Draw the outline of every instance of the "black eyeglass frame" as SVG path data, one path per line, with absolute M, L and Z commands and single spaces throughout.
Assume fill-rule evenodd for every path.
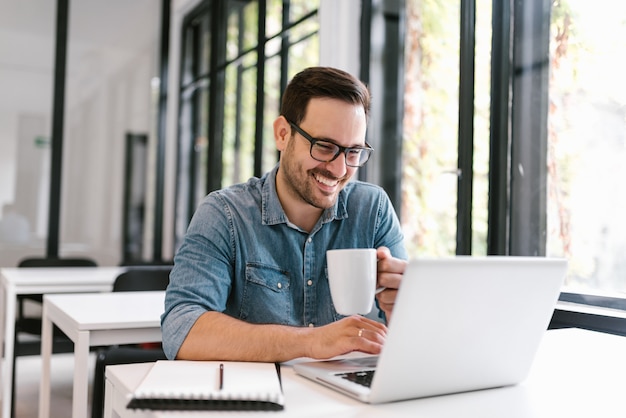
M 339 155 L 344 154 L 346 165 L 350 167 L 363 167 L 368 161 L 374 150 L 366 141 L 365 145 L 367 146 L 345 147 L 341 146 L 333 142 L 327 140 L 323 140 L 315 138 L 301 128 L 295 123 L 287 120 L 291 127 L 295 129 L 299 134 L 309 141 L 311 145 L 310 150 L 310 156 L 317 161 L 326 163 L 331 162 L 337 159 Z M 331 145 L 337 149 L 334 155 L 331 159 L 320 159 L 313 156 L 313 146 L 319 142 Z M 359 165 L 355 165 L 348 163 L 348 151 L 357 151 L 364 152 L 366 156 L 364 161 Z

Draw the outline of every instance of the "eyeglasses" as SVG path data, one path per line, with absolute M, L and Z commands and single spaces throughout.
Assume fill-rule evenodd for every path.
M 367 162 L 374 149 L 366 143 L 365 147 L 360 146 L 352 147 L 342 147 L 332 142 L 318 139 L 313 137 L 293 122 L 288 121 L 291 126 L 302 136 L 309 141 L 311 145 L 310 152 L 311 157 L 316 160 L 322 162 L 333 162 L 341 153 L 345 154 L 346 165 L 350 167 L 361 167 Z

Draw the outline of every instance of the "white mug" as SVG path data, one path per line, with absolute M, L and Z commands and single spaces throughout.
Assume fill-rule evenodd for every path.
M 355 314 L 366 314 L 370 312 L 374 303 L 377 275 L 377 260 L 376 249 L 362 248 L 358 249 L 336 249 L 326 251 L 327 261 L 328 277 L 332 299 L 336 310 L 339 314 L 347 316 Z

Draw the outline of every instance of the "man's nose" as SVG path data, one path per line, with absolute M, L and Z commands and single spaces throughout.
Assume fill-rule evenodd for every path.
M 346 163 L 346 156 L 345 152 L 341 152 L 333 161 L 328 162 L 327 165 L 328 170 L 336 177 L 339 178 L 344 177 L 347 173 L 348 167 Z

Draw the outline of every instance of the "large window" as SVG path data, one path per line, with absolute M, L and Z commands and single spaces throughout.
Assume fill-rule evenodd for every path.
M 210 191 L 245 181 L 252 176 L 260 176 L 276 164 L 278 158 L 271 129 L 273 120 L 278 114 L 280 106 L 280 95 L 289 79 L 299 70 L 319 63 L 319 30 L 318 15 L 319 1 L 289 0 L 221 0 L 217 1 L 203 1 L 183 22 L 178 151 L 176 217 L 176 241 L 180 240 L 198 203 Z
M 620 76 L 625 70 L 621 54 L 626 42 L 626 7 L 607 1 L 592 7 L 582 0 L 505 2 L 486 0 L 373 0 L 361 2 L 360 76 L 369 84 L 376 102 L 368 132 L 377 150 L 377 161 L 363 170 L 364 178 L 386 187 L 400 215 L 410 256 L 476 255 L 493 254 L 567 257 L 570 265 L 565 292 L 607 295 L 620 300 L 626 286 L 621 250 L 626 247 L 620 182 L 624 168 L 626 95 Z M 304 1 L 225 1 L 205 2 L 185 20 L 179 142 L 177 235 L 181 236 L 198 201 L 208 192 L 262 174 L 275 164 L 277 157 L 270 130 L 286 81 L 300 68 L 318 63 L 318 4 Z
M 625 196 L 620 192 L 626 168 L 626 90 L 622 79 L 626 66 L 622 57 L 626 44 L 626 5 L 607 0 L 592 3 L 582 0 L 503 2 L 484 0 L 451 2 L 442 0 L 406 0 L 406 49 L 405 68 L 402 220 L 411 256 L 459 254 L 460 219 L 467 214 L 459 212 L 462 177 L 471 176 L 471 254 L 498 254 L 566 257 L 570 264 L 561 299 L 626 310 L 626 261 L 622 255 L 626 247 Z M 583 318 L 586 326 L 624 334 L 624 326 L 599 314 L 595 319 Z M 463 101 L 463 80 L 471 69 L 472 99 Z M 565 316 L 556 320 L 569 325 L 581 325 L 580 317 Z M 472 116 L 471 136 L 463 126 L 469 112 Z M 471 153 L 461 153 L 471 140 Z M 461 168 L 469 164 L 473 168 L 469 173 Z M 471 66 L 463 58 L 472 55 Z

